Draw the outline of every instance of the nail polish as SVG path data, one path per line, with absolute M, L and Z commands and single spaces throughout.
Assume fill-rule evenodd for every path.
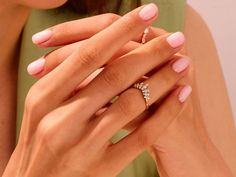
M 147 21 L 153 18 L 157 15 L 158 9 L 158 8 L 154 3 L 150 3 L 152 4 L 149 4 L 143 7 L 143 9 L 139 12 L 139 16 L 145 21 Z
M 37 60 L 28 65 L 27 70 L 30 75 L 35 75 L 41 72 L 44 68 L 44 67 L 46 60 L 43 58 L 41 58 Z
M 32 40 L 34 44 L 40 44 L 45 42 L 49 40 L 52 35 L 52 31 L 48 29 L 46 30 L 45 30 L 35 34 L 35 35 L 32 36 Z
M 185 37 L 183 33 L 181 32 L 178 32 L 174 33 L 167 38 L 167 41 L 172 48 L 176 48 L 179 47 L 184 44 L 185 40 Z
M 179 59 L 173 63 L 172 68 L 175 72 L 180 73 L 184 71 L 186 69 L 187 69 L 190 64 L 189 60 L 188 60 L 185 58 L 181 58 Z
M 184 103 L 191 94 L 192 92 L 192 87 L 190 86 L 185 86 L 180 92 L 178 98 L 181 103 Z

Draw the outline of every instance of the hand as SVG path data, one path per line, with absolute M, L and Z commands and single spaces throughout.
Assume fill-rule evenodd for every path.
M 144 81 L 149 84 L 152 95 L 150 101 L 151 105 L 175 88 L 179 80 L 187 74 L 188 61 L 175 55 L 181 48 L 184 42 L 182 33 L 168 34 L 155 39 L 111 63 L 88 85 L 71 97 L 70 96 L 79 84 L 92 73 L 103 65 L 125 44 L 151 24 L 156 14 L 147 19 L 140 15 L 141 7 L 123 17 L 115 23 L 86 41 L 56 68 L 38 81 L 30 90 L 26 99 L 22 127 L 18 144 L 3 176 L 28 176 L 32 177 L 41 176 L 57 176 L 61 177 L 68 176 L 115 176 L 132 160 L 141 152 L 152 145 L 160 135 L 183 109 L 188 95 L 183 96 L 182 86 L 167 97 L 160 108 L 154 111 L 144 123 L 128 136 L 116 144 L 110 143 L 110 138 L 120 129 L 139 115 L 145 110 L 144 101 L 138 89 L 128 88 L 146 73 L 157 67 L 164 66 Z M 103 107 L 110 99 L 120 93 L 119 99 L 100 115 L 95 117 L 96 111 Z M 151 9 L 156 10 L 152 4 Z M 177 64 L 181 61 L 182 65 Z
M 200 109 L 198 103 L 194 102 L 193 98 L 198 95 L 194 92 L 190 102 L 187 106 L 185 110 L 181 113 L 161 135 L 158 139 L 153 145 L 150 150 L 155 160 L 159 170 L 160 175 L 166 177 L 164 176 L 187 177 L 206 177 L 210 176 L 219 177 L 233 177 L 232 173 L 229 168 L 224 161 L 219 152 L 212 142 L 205 128 L 202 118 Z
M 216 149 L 210 140 L 206 131 L 202 120 L 197 112 L 200 112 L 196 103 L 192 102 L 182 114 L 171 124 L 149 150 L 155 159 L 158 165 L 158 168 L 162 176 L 231 176 L 231 175 Z M 113 14 L 106 14 L 100 16 L 64 23 L 51 28 L 51 37 L 44 43 L 35 43 L 42 47 L 55 46 L 64 44 L 68 44 L 88 38 L 111 24 L 121 17 Z M 46 57 L 46 66 L 42 72 L 36 75 L 36 77 L 42 77 L 57 65 L 63 61 L 64 56 L 70 53 L 75 49 L 66 50 L 69 46 L 65 47 L 53 52 Z M 130 42 L 114 57 L 114 59 L 125 54 L 141 46 L 135 42 Z M 133 120 L 131 126 L 126 126 L 125 128 L 131 131 L 139 126 L 148 117 L 145 113 Z M 152 27 L 151 32 L 148 36 L 148 41 L 154 38 L 166 33 L 164 30 L 158 29 Z M 98 71 L 86 80 L 82 86 L 86 85 L 100 72 Z M 132 40 L 139 42 L 141 38 L 141 33 Z M 105 24 L 101 23 L 98 18 L 102 18 Z M 75 46 L 78 44 L 72 44 L 70 46 Z M 81 26 L 85 26 L 85 28 L 80 28 Z M 71 31 L 65 29 L 73 29 Z
M 52 27 L 36 34 L 32 38 L 33 42 L 40 47 L 55 47 L 63 45 L 66 45 L 49 53 L 29 65 L 28 69 L 28 73 L 36 78 L 40 78 L 46 75 L 54 69 L 59 65 L 73 53 L 81 44 L 94 35 L 103 30 L 118 20 L 118 19 L 122 17 L 116 14 L 109 13 L 82 19 L 72 21 L 63 23 Z M 112 58 L 107 61 L 102 68 L 100 68 L 83 81 L 77 89 L 77 91 L 85 86 L 90 82 L 103 70 L 105 66 L 112 62 L 113 60 L 118 58 L 141 46 L 140 42 L 143 34 L 143 32 L 141 32 L 130 41 L 121 48 Z M 170 34 L 164 30 L 159 28 L 149 27 L 150 31 L 146 39 L 147 42 L 155 38 L 165 34 Z M 31 69 L 33 65 L 37 65 L 37 68 L 33 67 L 33 69 Z M 176 54 L 180 56 L 180 54 Z M 80 27 L 83 26 L 83 28 Z

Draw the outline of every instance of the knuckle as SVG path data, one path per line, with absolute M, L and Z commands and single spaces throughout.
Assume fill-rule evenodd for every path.
M 105 25 L 104 24 L 105 27 L 109 26 L 114 23 L 114 22 L 120 18 L 120 16 L 116 14 L 111 13 L 107 13 L 106 15 L 105 13 L 106 17 L 104 21 Z
M 132 17 L 135 15 L 130 14 L 123 17 L 124 22 L 122 28 L 123 28 L 125 32 L 129 32 L 134 30 L 137 26 L 135 19 L 134 21 L 135 17 Z
M 101 76 L 107 86 L 108 86 L 112 89 L 118 90 L 116 89 L 118 89 L 126 82 L 126 78 L 125 74 L 117 69 L 118 68 L 112 67 L 108 67 L 110 68 L 105 68 L 103 72 L 102 71 Z
M 40 108 L 42 103 L 42 99 L 38 93 L 40 93 L 37 88 L 38 87 L 32 87 L 28 93 L 25 100 L 25 108 L 26 112 L 31 113 L 35 115 L 38 115 L 39 111 L 40 113 Z
M 49 140 L 52 140 L 53 129 L 50 127 L 50 123 L 45 119 L 42 119 L 37 128 L 37 137 L 40 142 L 45 143 L 48 145 L 48 143 L 52 142 Z
M 54 40 L 58 39 L 61 34 L 69 34 L 70 32 L 71 26 L 71 22 L 65 22 L 61 24 L 59 24 L 49 28 L 49 31 L 50 29 L 53 33 L 52 38 L 51 36 L 51 41 L 52 39 Z
M 50 116 L 45 116 L 44 119 L 41 120 L 37 127 L 36 134 L 36 138 L 39 143 L 44 146 L 51 155 L 55 155 L 62 154 L 63 152 L 63 150 L 61 144 L 58 144 L 58 138 L 56 132 L 58 131 L 56 127 L 52 122 L 52 119 L 50 119 Z
M 163 47 L 161 44 L 161 42 L 159 42 L 155 45 L 154 43 L 152 50 L 152 51 L 157 58 L 161 59 L 161 61 L 164 61 L 165 60 L 167 55 L 168 55 L 168 50 L 164 48 Z
M 122 116 L 122 117 L 126 118 L 130 117 L 137 116 L 137 111 L 142 109 L 139 108 L 142 107 L 142 104 L 139 103 L 142 101 L 136 101 L 137 95 L 137 91 L 136 93 L 133 89 L 129 89 L 121 95 L 117 102 L 118 109 Z
M 80 51 L 79 61 L 80 63 L 81 64 L 87 67 L 91 66 L 95 66 L 93 65 L 98 62 L 98 58 L 100 57 L 100 50 L 94 45 L 85 45 L 82 47 L 82 51 Z

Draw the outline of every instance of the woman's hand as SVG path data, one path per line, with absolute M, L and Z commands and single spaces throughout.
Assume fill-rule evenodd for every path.
M 200 117 L 196 117 L 194 113 L 198 107 L 195 102 L 187 106 L 187 110 L 177 117 L 179 118 L 174 120 L 168 128 L 160 135 L 158 140 L 150 147 L 149 151 L 157 162 L 158 168 L 162 176 L 232 176 L 217 150 L 212 143 L 204 127 L 205 127 Z M 107 27 L 121 17 L 111 14 L 106 14 L 86 19 L 78 20 L 58 25 L 49 29 L 50 37 L 41 43 L 37 39 L 37 35 L 33 39 L 34 43 L 42 47 L 56 46 L 66 44 L 71 44 L 49 54 L 50 55 L 45 56 L 46 61 L 45 68 L 35 75 L 37 77 L 42 77 L 48 73 L 62 62 L 66 57 L 68 55 L 85 40 Z M 138 42 L 141 41 L 142 32 L 140 34 L 134 37 L 132 42 L 130 42 L 119 51 L 113 58 L 115 59 L 141 46 Z M 132 124 L 128 124 L 125 128 L 132 131 L 141 125 L 143 121 L 149 117 L 145 112 L 141 115 L 132 121 Z M 153 28 L 151 28 L 151 32 L 148 36 L 148 42 L 154 38 L 162 35 L 166 33 L 164 30 Z M 90 82 L 100 73 L 101 69 L 96 72 L 85 81 L 80 87 L 82 88 Z M 99 18 L 103 18 L 104 23 L 100 23 Z M 188 87 L 186 92 L 190 91 Z M 85 28 L 81 28 L 81 26 L 85 26 Z M 73 44 L 73 42 L 78 42 Z
M 124 167 L 140 153 L 154 144 L 160 135 L 181 112 L 190 93 L 190 86 L 175 88 L 178 81 L 184 77 L 188 72 L 189 61 L 176 54 L 181 48 L 184 42 L 184 36 L 180 33 L 164 35 L 155 39 L 112 62 L 92 81 L 72 96 L 71 95 L 79 84 L 83 82 L 89 75 L 104 65 L 128 42 L 150 25 L 157 15 L 156 7 L 152 4 L 136 9 L 83 43 L 56 68 L 39 80 L 30 90 L 26 99 L 22 127 L 18 144 L 3 176 L 22 176 L 26 177 L 47 176 L 97 176 L 108 177 L 117 175 Z M 160 69 L 143 82 L 149 84 L 151 95 L 149 104 L 155 103 L 168 93 L 175 89 L 163 102 L 161 106 L 153 111 L 145 122 L 129 135 L 114 145 L 110 142 L 110 138 L 119 130 L 145 111 L 145 102 L 139 90 L 129 87 L 140 78 L 157 67 Z M 109 102 L 112 98 L 120 93 L 119 99 L 97 117 L 96 112 Z M 37 64 L 32 67 L 37 68 Z

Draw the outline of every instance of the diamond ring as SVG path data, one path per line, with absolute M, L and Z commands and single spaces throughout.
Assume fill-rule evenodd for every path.
M 144 84 L 143 82 L 139 83 L 134 84 L 134 86 L 133 87 L 140 90 L 141 91 L 146 104 L 146 109 L 149 109 L 149 105 L 150 106 L 148 102 L 149 102 L 150 98 L 150 94 L 149 85 L 148 84 Z

